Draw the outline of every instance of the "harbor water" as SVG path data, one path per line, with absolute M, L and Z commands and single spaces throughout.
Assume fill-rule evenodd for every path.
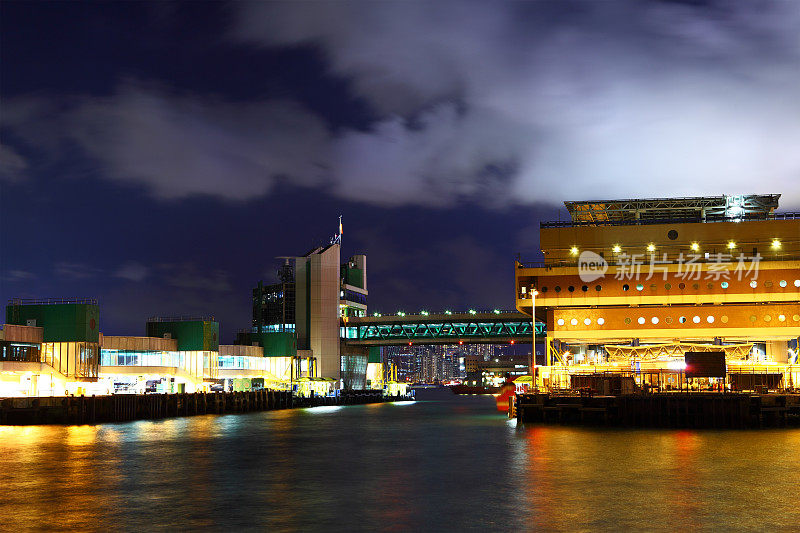
M 639 530 L 657 531 L 706 530 L 797 531 L 800 527 L 800 430 L 634 430 L 518 424 L 496 413 L 492 396 L 453 396 L 447 391 L 420 391 L 418 402 L 284 410 L 97 425 L 0 427 L 0 512 L 3 530 L 198 530 L 244 529 L 278 531 L 488 531 L 537 530 L 602 531 Z

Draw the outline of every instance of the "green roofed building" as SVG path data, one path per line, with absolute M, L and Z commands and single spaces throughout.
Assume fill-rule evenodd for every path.
M 6 323 L 16 325 L 42 327 L 44 342 L 84 342 L 97 343 L 99 339 L 99 307 L 96 299 L 39 299 L 35 300 L 19 299 L 11 299 L 6 308 Z
M 177 347 L 179 351 L 204 351 L 219 352 L 219 323 L 212 317 L 154 317 L 147 320 L 146 333 L 147 337 L 165 337 L 177 340 Z
M 69 299 L 11 299 L 6 308 L 6 325 L 23 326 L 27 329 L 41 331 L 40 353 L 36 361 L 25 361 L 48 366 L 51 391 L 59 388 L 52 385 L 55 381 L 69 380 L 94 381 L 98 378 L 99 360 L 99 307 L 96 299 L 82 298 Z M 30 390 L 36 390 L 38 385 L 33 385 Z M 33 375 L 34 369 L 25 370 Z

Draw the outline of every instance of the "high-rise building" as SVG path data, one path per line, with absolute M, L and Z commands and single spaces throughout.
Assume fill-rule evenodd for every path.
M 253 314 L 252 322 L 253 332 L 282 331 L 294 331 L 295 323 L 295 282 L 294 265 L 289 258 L 284 258 L 285 262 L 277 272 L 279 282 L 266 285 L 259 281 L 257 287 L 253 289 L 252 301 L 253 305 Z
M 368 295 L 367 286 L 366 255 L 353 255 L 344 264 L 340 261 L 341 235 L 336 235 L 327 246 L 316 247 L 300 257 L 287 258 L 278 272 L 278 283 L 269 284 L 259 283 L 253 290 L 253 309 L 252 328 L 237 335 L 236 344 L 264 346 L 266 352 L 285 351 L 284 355 L 297 356 L 304 361 L 309 360 L 316 376 L 343 380 L 344 387 L 361 388 L 365 386 L 368 365 L 381 362 L 370 363 L 368 350 L 358 347 L 349 347 L 343 352 L 340 336 L 342 327 L 350 316 L 366 316 Z M 382 374 L 382 370 L 372 369 L 374 375 Z

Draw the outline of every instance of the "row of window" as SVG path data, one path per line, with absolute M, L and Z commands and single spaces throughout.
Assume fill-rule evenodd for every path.
M 789 283 L 785 280 L 779 280 L 778 285 L 782 288 L 786 288 Z M 767 281 L 763 283 L 765 288 L 772 288 L 775 284 L 771 281 Z M 726 281 L 722 281 L 719 286 L 723 289 L 727 289 L 730 284 Z M 645 285 L 640 283 L 635 285 L 636 291 L 642 291 Z M 758 288 L 758 282 L 754 280 L 749 283 L 751 288 Z M 700 290 L 700 283 L 694 283 L 691 287 L 695 290 Z M 621 290 L 626 291 L 631 289 L 630 284 L 624 284 Z M 584 285 L 580 288 L 584 293 L 589 291 L 589 285 Z M 678 284 L 678 288 L 683 291 L 686 287 L 686 284 L 682 282 Z M 667 290 L 671 290 L 673 286 L 669 283 L 665 283 L 663 287 Z M 539 289 L 542 294 L 548 292 L 548 287 L 544 286 Z M 794 281 L 794 286 L 800 288 L 800 278 Z M 714 289 L 714 283 L 706 283 L 707 289 Z M 575 292 L 576 286 L 568 286 L 567 289 L 570 292 Z M 598 284 L 593 288 L 598 292 L 602 290 L 602 286 Z M 562 289 L 560 286 L 555 286 L 554 291 L 559 294 Z M 655 291 L 657 284 L 650 284 L 650 288 Z
M 700 315 L 695 315 L 690 320 L 695 324 L 700 324 L 703 320 Z M 707 315 L 704 320 L 709 324 L 713 324 L 716 320 L 713 315 Z M 646 317 L 640 316 L 635 321 L 640 325 L 644 325 L 647 321 Z M 780 314 L 776 317 L 779 322 L 787 322 L 787 315 Z M 650 318 L 650 323 L 654 325 L 659 324 L 660 319 L 654 316 Z M 571 326 L 577 326 L 579 322 L 578 318 L 573 318 L 568 321 Z M 677 321 L 682 324 L 688 322 L 689 319 L 685 316 L 680 316 Z M 561 318 L 556 321 L 558 326 L 565 326 L 567 322 L 565 319 Z M 772 315 L 767 314 L 762 317 L 765 322 L 771 322 L 773 318 Z M 719 320 L 723 323 L 728 323 L 729 319 L 728 315 L 722 315 Z M 674 320 L 673 317 L 666 317 L 663 321 L 667 324 L 672 324 Z M 606 321 L 601 317 L 596 319 L 596 324 L 602 326 Z M 794 322 L 800 322 L 800 314 L 795 314 L 791 317 Z M 582 323 L 587 326 L 592 324 L 591 318 L 585 318 Z M 632 318 L 627 317 L 623 320 L 627 326 L 633 322 Z M 750 322 L 755 322 L 759 319 L 755 314 L 749 317 Z

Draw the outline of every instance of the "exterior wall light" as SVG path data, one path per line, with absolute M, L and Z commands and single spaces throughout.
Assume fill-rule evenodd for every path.
M 727 245 L 728 249 L 735 249 L 736 247 L 736 242 L 734 241 L 729 241 Z
M 615 244 L 612 249 L 613 253 L 617 254 L 621 252 L 621 246 L 617 244 Z
M 774 249 L 776 250 L 781 248 L 781 241 L 778 239 L 773 239 L 772 243 L 771 244 L 772 249 Z
M 698 243 L 697 242 L 693 242 L 690 246 L 691 250 L 695 252 L 699 251 L 700 247 Z
M 651 243 L 649 245 L 648 243 L 647 250 L 649 252 L 655 252 L 656 249 L 655 244 Z
M 570 252 L 571 255 L 577 255 L 579 251 L 577 247 L 576 246 L 572 246 L 574 247 L 571 247 Z

